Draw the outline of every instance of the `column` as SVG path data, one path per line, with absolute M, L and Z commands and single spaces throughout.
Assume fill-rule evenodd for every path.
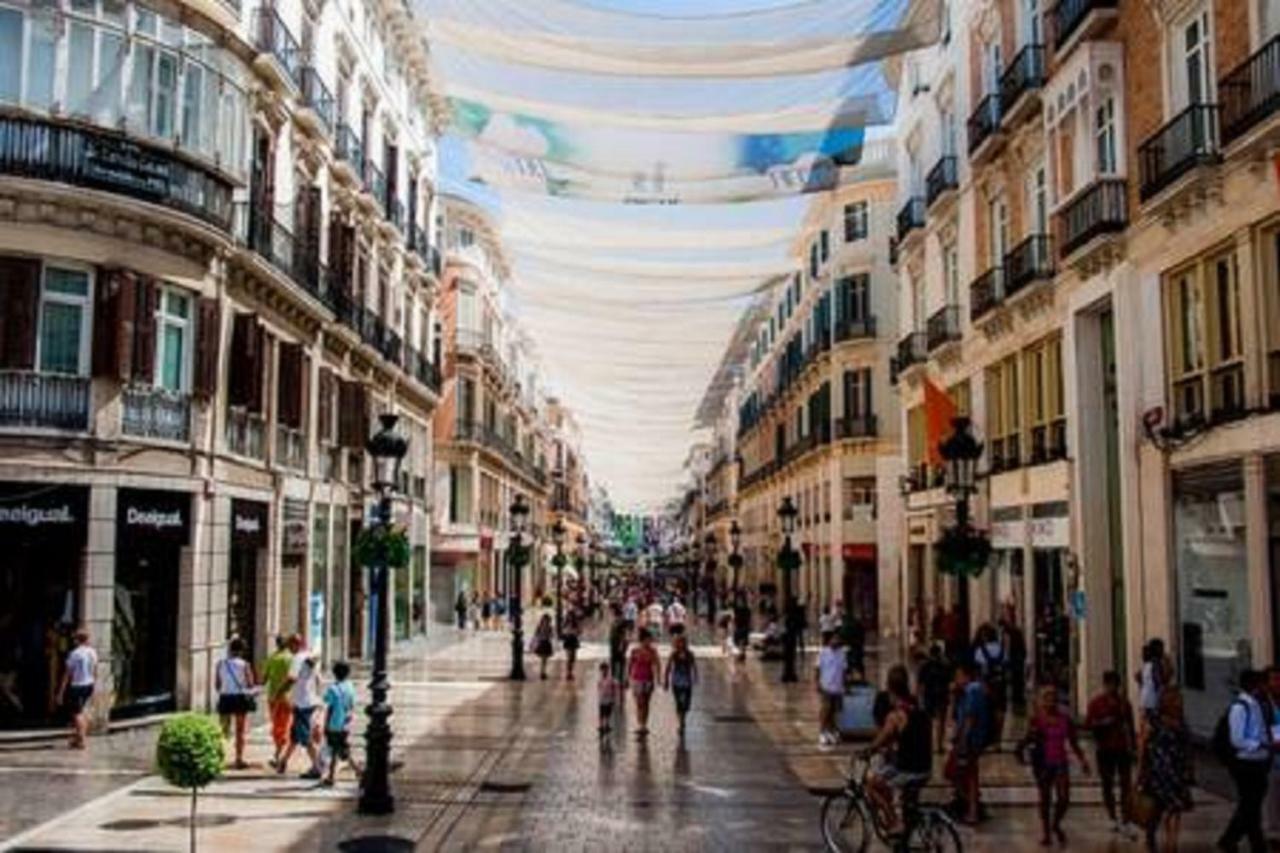
M 1275 653 L 1273 633 L 1272 608 L 1273 593 L 1270 578 L 1269 539 L 1266 472 L 1265 457 L 1259 453 L 1252 453 L 1244 459 L 1245 514 L 1246 518 L 1246 555 L 1248 578 L 1250 639 L 1254 666 L 1265 666 L 1273 662 Z
M 100 655 L 92 711 L 94 729 L 105 729 L 114 694 L 114 685 L 112 673 L 112 638 L 114 607 L 115 559 L 117 492 L 115 487 L 95 485 L 90 489 L 85 578 L 82 592 L 81 621 L 90 633 L 92 644 Z

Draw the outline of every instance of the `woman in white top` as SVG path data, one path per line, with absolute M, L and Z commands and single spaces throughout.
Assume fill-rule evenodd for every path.
M 257 709 L 254 696 L 256 680 L 252 665 L 244 659 L 245 645 L 242 639 L 235 637 L 230 642 L 227 656 L 217 664 L 216 685 L 219 694 L 217 709 L 222 718 L 224 733 L 228 728 L 230 722 L 234 721 L 234 738 L 235 760 L 232 766 L 235 770 L 249 767 L 243 759 L 248 715 Z
M 88 705 L 94 691 L 98 658 L 96 652 L 89 643 L 90 637 L 88 631 L 82 628 L 76 631 L 74 637 L 76 646 L 68 655 L 59 691 L 59 703 L 66 703 L 71 711 L 73 720 L 73 733 L 69 745 L 75 749 L 85 749 L 89 724 Z

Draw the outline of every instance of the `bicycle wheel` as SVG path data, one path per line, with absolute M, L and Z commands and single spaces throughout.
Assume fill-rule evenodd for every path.
M 843 793 L 829 795 L 823 803 L 821 815 L 822 831 L 827 850 L 837 853 L 863 853 L 867 848 L 869 840 L 868 816 L 856 800 Z
M 905 849 L 911 853 L 962 853 L 963 847 L 959 833 L 954 824 L 946 815 L 936 810 L 930 809 L 921 812 L 910 829 L 905 840 Z

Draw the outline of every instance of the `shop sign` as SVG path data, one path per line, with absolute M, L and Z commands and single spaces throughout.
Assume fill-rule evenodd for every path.
M 1021 549 L 1027 544 L 1027 523 L 1023 518 L 1014 520 L 1008 520 L 992 521 L 990 525 L 991 541 L 992 547 L 1004 549 Z
M 305 501 L 285 499 L 283 506 L 282 539 L 282 553 L 289 555 L 306 555 L 309 539 L 308 506 Z
M 844 543 L 842 546 L 842 559 L 869 562 L 875 562 L 877 557 L 876 545 L 867 543 Z
M 254 548 L 267 547 L 268 511 L 266 504 L 258 502 L 231 500 L 231 536 L 233 545 Z
M 0 484 L 0 528 L 33 532 L 48 531 L 55 532 L 85 526 L 87 494 L 85 489 L 77 487 L 50 486 L 33 483 L 17 483 L 13 484 Z
M 155 537 L 185 544 L 188 540 L 190 505 L 190 496 L 186 493 L 156 491 L 120 490 L 118 497 L 118 526 L 126 537 Z
M 1063 517 L 1035 518 L 1029 519 L 1026 523 L 1032 548 L 1065 548 L 1069 546 L 1069 517 Z

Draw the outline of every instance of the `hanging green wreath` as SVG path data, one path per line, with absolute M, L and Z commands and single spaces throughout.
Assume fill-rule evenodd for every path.
M 369 566 L 384 564 L 390 568 L 400 569 L 408 566 L 411 558 L 411 547 L 406 529 L 398 526 L 386 526 L 379 524 L 361 530 L 356 539 L 354 547 L 356 558 L 359 564 Z

